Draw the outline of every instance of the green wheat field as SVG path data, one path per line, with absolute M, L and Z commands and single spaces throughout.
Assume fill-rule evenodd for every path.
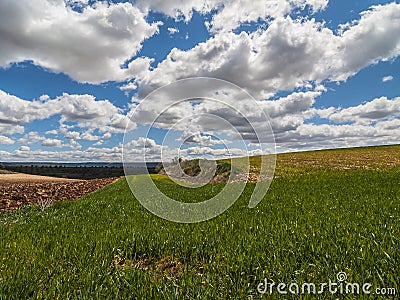
M 349 282 L 369 283 L 374 287 L 390 287 L 400 294 L 400 145 L 294 153 L 278 155 L 275 177 L 263 201 L 253 209 L 248 208 L 248 201 L 255 183 L 248 183 L 244 192 L 235 204 L 223 214 L 209 221 L 193 224 L 178 224 L 161 219 L 148 212 L 133 196 L 124 178 L 77 201 L 58 202 L 43 211 L 33 205 L 0 215 L 0 299 L 271 299 L 376 299 L 378 296 L 332 295 L 326 292 L 322 295 L 260 295 L 256 287 L 266 279 L 271 282 L 325 282 L 336 280 L 336 273 L 345 272 Z M 162 175 L 152 175 L 157 185 L 165 194 L 182 198 L 189 202 L 208 200 L 223 187 L 223 183 L 213 183 L 195 190 L 178 186 Z M 259 158 L 251 158 L 252 168 L 257 169 Z

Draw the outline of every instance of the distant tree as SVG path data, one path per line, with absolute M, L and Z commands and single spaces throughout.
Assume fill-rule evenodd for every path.
M 0 165 L 0 169 L 5 169 L 5 167 L 1 162 Z

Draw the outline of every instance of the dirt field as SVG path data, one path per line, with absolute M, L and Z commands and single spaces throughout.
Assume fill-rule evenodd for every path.
M 113 182 L 119 178 L 111 178 L 88 180 L 80 180 L 59 178 L 25 174 L 17 173 L 11 174 L 0 174 L 0 212 L 16 209 L 23 204 L 49 204 L 56 201 L 75 200 L 85 195 L 103 187 Z
M 78 181 L 80 180 L 51 177 L 46 176 L 32 175 L 20 173 L 12 173 L 10 174 L 0 174 L 0 184 L 5 183 L 23 183 L 21 182 L 29 183 L 33 183 L 64 182 Z

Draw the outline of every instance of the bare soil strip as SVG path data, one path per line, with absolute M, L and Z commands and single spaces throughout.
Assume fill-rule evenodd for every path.
M 74 200 L 78 199 L 84 195 L 90 193 L 107 185 L 117 180 L 117 177 L 91 180 L 81 180 L 60 178 L 23 174 L 17 173 L 15 174 L 0 174 L 0 212 L 2 212 L 16 209 L 24 204 L 36 204 L 44 201 L 48 203 L 57 201 Z
M 25 174 L 21 173 L 12 173 L 8 174 L 0 174 L 0 184 L 5 183 L 12 183 L 29 182 L 33 183 L 34 182 L 38 183 L 53 182 L 65 182 L 78 181 L 80 180 L 73 179 L 61 178 L 36 175 Z

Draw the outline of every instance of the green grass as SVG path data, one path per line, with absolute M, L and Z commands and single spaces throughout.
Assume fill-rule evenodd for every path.
M 0 231 L 0 299 L 24 299 L 29 298 L 62 299 L 247 299 L 251 295 L 258 300 L 257 285 L 266 278 L 278 282 L 312 282 L 319 283 L 336 280 L 336 273 L 346 271 L 350 282 L 369 282 L 375 287 L 394 287 L 399 293 L 400 263 L 400 179 L 398 166 L 379 171 L 370 169 L 334 170 L 316 168 L 313 172 L 290 176 L 280 176 L 274 180 L 264 200 L 254 210 L 247 207 L 254 184 L 248 184 L 241 198 L 225 213 L 209 221 L 195 224 L 178 224 L 163 220 L 146 211 L 133 197 L 124 178 L 79 200 L 81 201 L 57 203 L 42 212 L 35 205 L 2 215 Z M 217 193 L 223 184 L 210 184 L 196 191 L 177 186 L 163 176 L 155 175 L 154 179 L 159 188 L 171 197 L 178 195 L 188 202 L 202 201 Z M 326 293 L 319 299 L 332 299 L 339 298 Z M 280 298 L 277 292 L 267 299 Z M 290 299 L 299 299 L 300 296 L 286 295 Z M 316 294 L 303 299 L 316 299 Z

